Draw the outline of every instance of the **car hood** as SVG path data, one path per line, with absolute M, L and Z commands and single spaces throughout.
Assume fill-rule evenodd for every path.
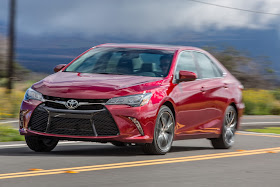
M 139 76 L 121 75 L 99 74 L 78 73 L 68 72 L 59 72 L 49 76 L 33 85 L 32 88 L 45 95 L 59 97 L 69 98 L 92 99 L 108 99 L 114 97 L 129 95 L 138 94 L 144 91 L 153 89 L 160 86 L 163 80 L 163 77 L 147 77 Z

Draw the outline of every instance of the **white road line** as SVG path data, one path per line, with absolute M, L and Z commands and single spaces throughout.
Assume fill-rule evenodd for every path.
M 271 133 L 261 133 L 257 132 L 243 131 L 237 131 L 238 133 L 247 134 L 253 134 L 266 135 L 278 135 L 280 138 L 280 135 L 279 134 Z
M 241 123 L 241 125 L 254 124 L 280 124 L 280 122 L 248 122 L 244 123 Z
M 9 145 L 0 145 L 0 149 L 2 147 L 23 147 L 27 145 L 25 144 L 11 144 Z
M 1 124 L 5 124 L 12 123 L 19 122 L 19 120 L 16 120 L 12 121 L 5 121 L 1 122 L 0 120 L 0 126 Z
M 24 144 L 10 144 L 6 145 L 0 145 L 0 148 L 5 148 L 20 147 L 25 147 L 28 145 Z M 57 143 L 60 145 L 61 144 L 73 144 L 80 143 L 80 141 L 71 141 L 67 142 L 61 142 Z

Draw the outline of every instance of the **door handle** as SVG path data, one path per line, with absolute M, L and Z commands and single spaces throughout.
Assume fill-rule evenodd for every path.
M 228 83 L 224 83 L 224 88 L 228 88 Z
M 203 85 L 200 90 L 202 91 L 200 92 L 205 92 L 206 90 L 206 89 Z

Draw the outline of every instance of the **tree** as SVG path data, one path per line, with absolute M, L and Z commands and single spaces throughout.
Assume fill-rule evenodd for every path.
M 261 88 L 270 89 L 274 88 L 277 80 L 276 76 L 273 69 L 271 67 L 271 62 L 268 57 L 263 56 L 255 57 L 250 57 L 249 54 L 240 51 L 232 47 L 227 46 L 219 49 L 215 47 L 205 47 L 204 49 L 209 52 L 219 60 L 238 80 L 243 84 L 245 88 Z
M 8 41 L 2 36 L 0 34 L 0 79 L 7 78 L 7 45 Z M 28 75 L 30 71 L 19 64 L 20 63 L 15 62 L 13 63 L 14 69 L 14 80 L 21 80 Z
M 7 44 L 6 41 L 0 34 L 0 78 L 6 77 L 5 76 L 6 69 L 7 51 L 7 46 L 6 48 Z

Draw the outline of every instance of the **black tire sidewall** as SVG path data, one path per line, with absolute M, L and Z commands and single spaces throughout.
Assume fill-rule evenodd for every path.
M 58 139 L 54 138 L 47 138 L 51 140 L 51 142 L 47 144 L 44 141 L 45 137 L 29 136 L 25 136 L 25 139 L 27 144 L 30 149 L 36 152 L 48 152 L 54 149 L 58 143 L 59 141 Z

